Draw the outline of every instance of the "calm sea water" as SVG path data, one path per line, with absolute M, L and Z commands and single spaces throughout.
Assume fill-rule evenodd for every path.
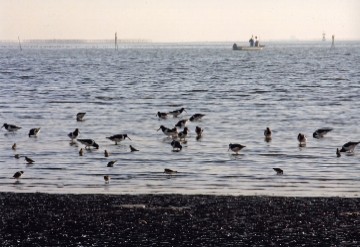
M 107 45 L 72 45 L 66 46 L 24 45 L 21 52 L 16 45 L 2 45 L 0 49 L 0 112 L 2 122 L 22 126 L 16 134 L 10 134 L 2 127 L 0 134 L 0 191 L 67 193 L 181 193 L 188 194 L 310 196 L 360 196 L 360 147 L 355 148 L 355 154 L 336 157 L 335 150 L 348 141 L 360 141 L 360 42 L 337 42 L 335 49 L 330 49 L 330 42 L 287 44 L 271 43 L 261 52 L 231 51 L 232 44 L 139 44 L 121 45 L 117 51 Z M 187 124 L 191 132 L 181 152 L 172 152 L 171 141 L 158 129 L 160 125 L 173 127 L 178 120 L 189 118 L 194 112 L 207 115 L 199 122 Z M 67 134 L 79 127 L 81 138 L 93 138 L 100 146 L 99 150 L 86 151 L 81 158 L 78 153 L 83 144 L 71 145 Z M 158 119 L 155 113 L 175 110 L 182 107 L 187 110 L 178 118 Z M 311 134 L 320 127 L 331 127 L 335 129 L 322 139 L 314 139 Z M 116 145 L 105 137 L 126 132 L 131 139 Z M 240 143 L 247 146 L 237 156 L 227 149 L 229 143 Z M 299 132 L 307 134 L 308 140 L 306 147 L 298 147 L 297 136 Z M 268 126 L 273 130 L 272 142 L 264 142 L 263 130 Z M 36 161 L 33 165 L 27 165 L 23 158 L 15 159 L 14 154 L 27 155 Z M 28 130 L 41 126 L 41 132 L 37 138 L 28 138 Z M 194 131 L 197 125 L 205 128 L 203 138 L 197 141 Z M 17 183 L 11 178 L 15 171 L 24 170 L 23 178 Z M 77 112 L 86 112 L 85 121 L 77 123 L 75 116 Z M 163 173 L 165 167 L 180 172 L 171 177 Z M 276 176 L 273 167 L 284 169 L 284 176 Z M 111 175 L 111 184 L 105 185 L 103 175 Z M 118 160 L 114 167 L 106 167 L 109 160 Z M 141 151 L 130 153 L 129 145 L 136 147 Z M 16 151 L 11 150 L 12 143 L 18 144 Z M 104 149 L 110 153 L 110 157 L 104 158 Z

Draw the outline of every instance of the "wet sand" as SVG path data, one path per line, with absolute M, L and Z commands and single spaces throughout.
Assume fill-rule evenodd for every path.
M 1 246 L 360 246 L 360 198 L 302 198 L 251 196 L 229 196 L 183 195 L 174 194 L 166 195 L 89 195 L 28 193 L 0 193 L 0 240 Z

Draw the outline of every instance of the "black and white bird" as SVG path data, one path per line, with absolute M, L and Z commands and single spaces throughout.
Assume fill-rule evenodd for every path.
M 264 131 L 264 132 L 265 139 L 271 139 L 272 137 L 272 132 L 270 128 L 268 126 Z
M 326 135 L 329 132 L 333 130 L 332 128 L 319 128 L 321 129 L 317 129 L 313 134 L 313 138 L 320 139 L 318 138 L 323 138 L 325 134 Z
M 78 128 L 77 128 L 72 132 L 68 133 L 68 137 L 70 138 L 72 142 L 76 139 L 77 139 L 78 135 L 79 137 L 79 133 L 80 133 Z
M 276 173 L 278 175 L 283 175 L 283 170 L 280 168 L 273 168 L 273 169 Z
M 22 175 L 24 172 L 22 171 L 17 171 L 13 176 L 14 179 L 19 179 Z
M 5 127 L 6 130 L 10 132 L 14 132 L 22 128 L 20 127 L 15 125 L 4 123 L 2 127 L 1 128 Z
M 181 141 L 181 139 L 185 140 L 189 132 L 189 131 L 188 127 L 185 127 L 184 130 L 178 133 L 178 136 Z
M 31 137 L 37 137 L 38 133 L 40 132 L 40 128 L 34 128 L 30 129 L 28 136 Z
M 175 110 L 168 113 L 168 114 L 173 116 L 174 117 L 178 117 L 184 110 L 186 112 L 185 108 L 180 108 L 182 109 Z
M 134 152 L 139 151 L 139 150 L 135 148 L 131 145 L 129 145 L 131 153 L 132 152 Z
M 117 161 L 118 160 L 112 160 L 114 161 L 109 161 L 107 165 L 107 167 L 113 167 L 114 165 Z
M 32 164 L 36 162 L 32 159 L 26 156 L 25 157 L 25 162 L 26 160 L 27 164 Z
M 79 112 L 78 114 L 77 112 L 76 119 L 78 121 L 83 121 L 84 115 L 85 117 L 86 112 Z
M 110 177 L 109 175 L 104 175 L 104 180 L 107 185 L 109 183 L 111 178 Z
M 304 146 L 306 145 L 307 139 L 305 135 L 301 133 L 299 133 L 297 139 L 299 142 L 299 146 L 303 147 Z
M 228 151 L 231 150 L 237 154 L 238 154 L 239 151 L 245 147 L 246 147 L 246 146 L 239 144 L 234 144 L 231 143 L 230 142 Z
M 168 115 L 168 113 L 164 112 L 158 112 L 157 115 L 160 119 L 166 119 Z
M 91 149 L 89 148 L 93 147 L 97 149 L 99 149 L 99 145 L 92 139 L 78 139 L 76 140 L 85 145 L 85 149 Z
M 172 174 L 179 173 L 177 171 L 166 168 L 164 169 L 164 173 L 171 175 Z
M 199 139 L 201 138 L 203 133 L 204 129 L 198 126 L 196 126 L 195 131 L 195 132 L 197 136 L 196 138 Z
M 348 142 L 344 144 L 340 150 L 340 152 L 354 152 L 355 147 L 360 143 L 360 142 Z
M 127 137 L 130 141 L 131 140 L 128 136 L 127 134 L 117 134 L 109 137 L 105 137 L 108 139 L 115 142 L 115 145 L 119 144 L 117 143 L 120 142 L 126 139 Z
M 189 120 L 192 122 L 201 120 L 205 115 L 205 114 L 198 113 L 193 115 L 192 115 Z
M 163 133 L 167 136 L 177 136 L 178 132 L 177 128 L 176 127 L 171 129 L 168 128 L 162 125 L 161 125 L 159 129 L 156 131 L 159 131 L 161 129 Z
M 173 146 L 173 151 L 180 151 L 182 150 L 182 146 L 179 141 L 175 140 L 174 139 L 171 143 L 172 148 Z
M 186 125 L 188 121 L 188 119 L 184 119 L 179 121 L 178 121 L 176 125 L 174 126 L 177 128 L 184 128 Z

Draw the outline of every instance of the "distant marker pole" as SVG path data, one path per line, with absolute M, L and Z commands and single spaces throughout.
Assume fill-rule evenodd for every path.
M 22 50 L 20 39 L 18 35 L 19 48 L 21 52 Z

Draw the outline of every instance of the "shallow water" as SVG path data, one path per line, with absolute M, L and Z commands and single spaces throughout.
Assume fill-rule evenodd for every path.
M 329 49 L 330 43 L 318 43 L 287 44 L 271 43 L 261 52 L 231 51 L 232 44 L 123 44 L 117 52 L 107 46 L 86 45 L 72 46 L 23 46 L 23 51 L 19 51 L 15 45 L 1 45 L 0 50 L 0 113 L 3 122 L 19 125 L 23 128 L 13 135 L 2 128 L 0 134 L 0 191 L 70 193 L 163 193 L 304 196 L 360 196 L 360 166 L 358 153 L 337 158 L 334 151 L 348 141 L 360 141 L 360 69 L 360 43 L 352 42 L 337 43 L 335 49 Z M 161 124 L 172 128 L 178 120 L 188 118 L 195 113 L 202 113 L 206 115 L 200 122 L 189 123 L 190 133 L 182 152 L 172 152 L 171 140 L 157 130 Z M 81 138 L 93 138 L 100 146 L 99 150 L 86 151 L 81 158 L 78 153 L 83 144 L 71 145 L 67 134 L 79 127 Z M 184 106 L 186 110 L 179 118 L 158 119 L 155 113 L 175 110 Z M 312 133 L 319 127 L 331 127 L 335 129 L 322 139 L 312 139 Z M 131 139 L 116 145 L 105 137 L 126 132 Z M 237 156 L 227 149 L 228 143 L 240 143 L 247 146 Z M 306 147 L 298 147 L 297 136 L 299 132 L 307 134 L 308 140 Z M 273 131 L 272 142 L 264 142 L 263 131 L 268 125 Z M 26 165 L 24 158 L 15 159 L 14 154 L 27 155 L 36 161 L 32 166 Z M 35 127 L 42 127 L 38 138 L 28 138 L 28 130 Z M 203 138 L 197 141 L 194 131 L 197 124 L 205 129 Z M 25 172 L 19 182 L 15 182 L 11 177 L 18 169 Z M 77 123 L 75 116 L 77 112 L 86 112 L 85 121 Z M 163 173 L 164 168 L 178 170 L 178 174 L 170 176 Z M 273 167 L 280 167 L 285 171 L 283 176 L 276 176 Z M 103 175 L 111 175 L 111 184 L 104 184 Z M 106 167 L 109 160 L 118 160 L 114 167 Z M 140 152 L 130 153 L 129 145 L 139 148 Z M 106 159 L 103 154 L 106 148 L 111 156 Z M 12 143 L 18 144 L 16 151 L 11 150 Z

